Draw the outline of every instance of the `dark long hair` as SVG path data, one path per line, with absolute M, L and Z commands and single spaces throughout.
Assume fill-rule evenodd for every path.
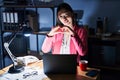
M 60 27 L 64 26 L 61 22 L 58 17 L 61 13 L 66 13 L 71 17 L 72 17 L 73 22 L 73 26 L 76 22 L 75 21 L 74 13 L 73 10 L 69 4 L 65 3 L 62 3 L 58 6 L 57 11 L 57 15 L 56 22 L 56 26 L 62 26 Z

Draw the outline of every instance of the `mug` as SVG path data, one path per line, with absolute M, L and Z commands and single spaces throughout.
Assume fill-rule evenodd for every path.
M 87 66 L 88 62 L 87 60 L 80 60 L 79 64 L 80 68 L 82 71 L 86 71 L 87 70 Z

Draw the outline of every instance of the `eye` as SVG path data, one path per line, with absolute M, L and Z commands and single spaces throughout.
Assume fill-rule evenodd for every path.
M 67 15 L 64 17 L 68 18 L 70 16 Z
M 59 18 L 68 18 L 70 16 L 66 15 L 63 15 L 65 16 L 60 15 Z
M 61 18 L 64 16 L 59 16 Z

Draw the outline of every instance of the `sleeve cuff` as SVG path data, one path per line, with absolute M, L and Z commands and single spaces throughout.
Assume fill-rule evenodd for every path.
M 49 37 L 53 37 L 54 36 L 49 36 L 48 34 L 45 36 Z
M 74 35 L 71 35 L 71 37 L 74 37 Z

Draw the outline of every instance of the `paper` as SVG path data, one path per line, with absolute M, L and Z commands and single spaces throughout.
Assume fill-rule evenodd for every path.
M 0 76 L 0 80 L 39 80 L 37 79 L 41 80 L 43 80 L 48 77 L 44 74 L 43 69 L 41 69 L 37 67 L 31 67 L 33 68 L 29 67 L 26 67 L 24 71 L 20 73 L 15 74 L 11 74 L 7 72 L 4 74 Z M 24 75 L 27 75 L 25 74 L 30 74 L 28 75 L 24 77 Z M 36 73 L 37 71 L 37 75 Z M 35 74 L 34 75 L 34 73 L 35 73 Z

